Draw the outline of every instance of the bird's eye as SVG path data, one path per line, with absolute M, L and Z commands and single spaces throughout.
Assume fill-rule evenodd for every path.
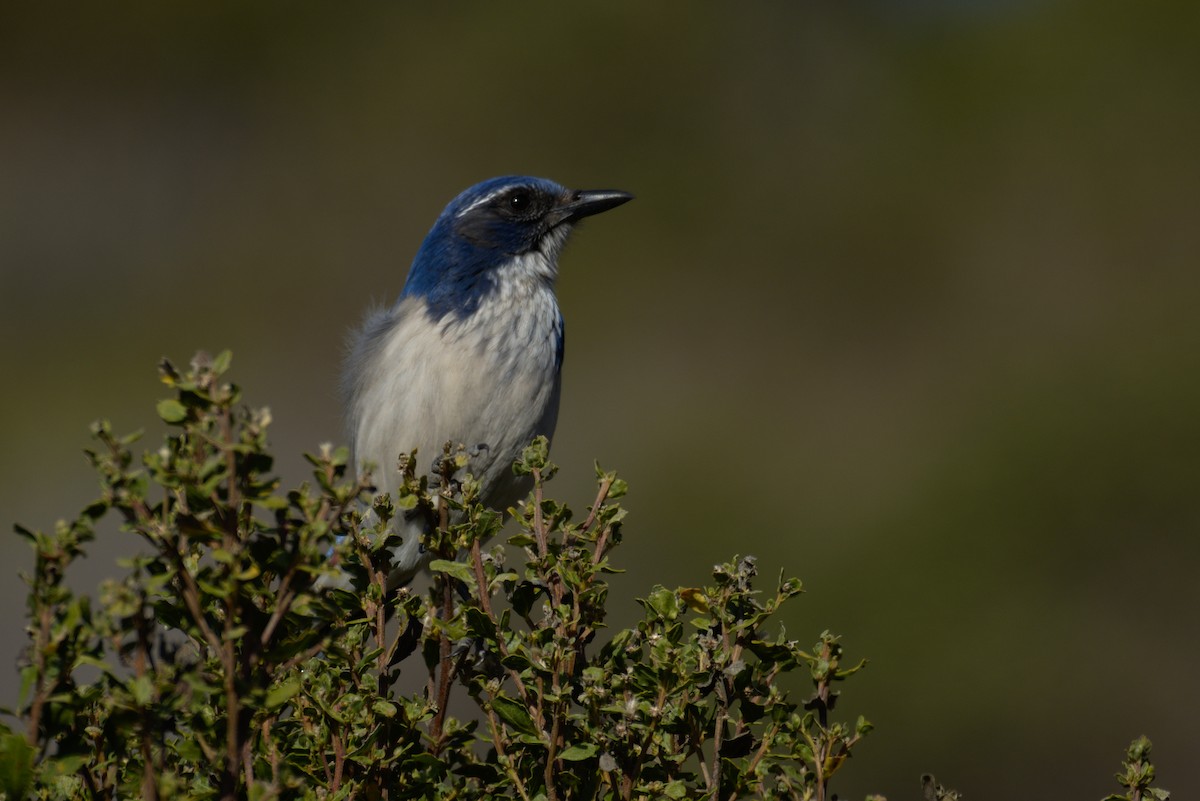
M 522 212 L 528 209 L 532 202 L 530 193 L 526 190 L 522 189 L 518 189 L 509 194 L 506 199 L 506 204 L 508 209 L 515 212 Z

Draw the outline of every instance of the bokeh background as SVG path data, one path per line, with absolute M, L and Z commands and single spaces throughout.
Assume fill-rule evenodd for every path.
M 391 301 L 427 228 L 447 200 L 491 174 L 533 173 L 582 187 L 630 189 L 639 199 L 583 228 L 565 254 L 559 289 L 569 329 L 563 412 L 555 445 L 559 493 L 580 508 L 590 496 L 593 458 L 631 480 L 623 575 L 613 582 L 613 623 L 628 623 L 651 584 L 696 585 L 733 553 L 756 553 L 766 582 L 784 568 L 810 589 L 787 615 L 788 633 L 808 642 L 829 627 L 870 667 L 849 686 L 843 710 L 878 724 L 836 788 L 843 797 L 917 798 L 925 770 L 976 799 L 1104 796 L 1127 741 L 1143 732 L 1154 738 L 1162 783 L 1182 799 L 1199 796 L 1200 554 L 1200 4 L 1179 2 L 902 2 L 734 5 L 629 3 L 326 6 L 177 3 L 5 6 L 0 28 L 0 519 L 42 528 L 75 513 L 97 486 L 82 456 L 90 420 L 104 416 L 155 441 L 156 360 L 230 348 L 249 402 L 272 407 L 279 474 L 290 483 L 306 477 L 302 452 L 342 438 L 334 386 L 344 335 L 371 300 Z M 12 704 L 28 550 L 14 535 L 0 536 L 0 692 Z M 114 533 L 74 579 L 90 587 L 136 544 Z

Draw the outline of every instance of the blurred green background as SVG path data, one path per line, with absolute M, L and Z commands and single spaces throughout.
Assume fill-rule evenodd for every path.
M 153 425 L 157 359 L 230 348 L 250 403 L 272 406 L 279 472 L 290 483 L 307 475 L 301 453 L 342 437 L 334 387 L 344 335 L 371 299 L 391 301 L 424 234 L 443 205 L 465 186 L 495 174 L 532 172 L 575 186 L 633 190 L 639 199 L 581 230 L 564 257 L 559 293 L 570 331 L 563 408 L 555 446 L 559 493 L 581 508 L 590 496 L 593 458 L 631 480 L 623 575 L 613 583 L 613 623 L 627 623 L 651 584 L 694 585 L 733 553 L 755 553 L 768 583 L 781 568 L 804 579 L 810 592 L 788 614 L 788 632 L 806 642 L 828 627 L 871 666 L 849 686 L 844 713 L 864 713 L 878 725 L 836 788 L 843 797 L 917 798 L 923 770 L 977 799 L 1103 796 L 1129 739 L 1144 732 L 1155 741 L 1161 780 L 1179 799 L 1200 796 L 1200 591 L 1200 270 L 1200 5 L 1193 3 L 881 2 L 852 4 L 633 3 L 319 6 L 192 3 L 6 7 L 0 20 L 0 322 L 5 390 L 0 395 L 0 518 L 41 528 L 75 512 L 96 490 L 81 453 L 91 419 L 107 415 L 120 431 Z M 12 703 L 28 549 L 12 535 L 2 537 L 0 697 Z M 82 587 L 112 573 L 134 542 L 114 532 L 76 579 Z

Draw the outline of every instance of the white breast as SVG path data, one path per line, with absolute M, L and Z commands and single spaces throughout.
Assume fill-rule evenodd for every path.
M 355 340 L 348 360 L 345 381 L 356 466 L 374 465 L 373 478 L 378 492 L 394 491 L 398 485 L 397 456 L 418 449 L 418 470 L 427 472 L 446 441 L 464 444 L 473 455 L 466 470 L 482 482 L 486 503 L 502 509 L 516 502 L 529 488 L 512 475 L 511 464 L 536 435 L 553 435 L 560 392 L 561 318 L 553 292 L 553 269 L 539 253 L 517 259 L 498 276 L 498 288 L 463 320 L 452 314 L 433 320 L 422 297 L 406 297 L 393 308 L 371 314 Z M 416 558 L 415 537 L 406 536 L 399 562 Z

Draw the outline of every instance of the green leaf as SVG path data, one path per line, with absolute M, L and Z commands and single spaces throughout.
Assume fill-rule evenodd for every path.
M 76 754 L 72 755 L 52 758 L 42 761 L 42 768 L 47 774 L 58 777 L 70 776 L 74 774 L 82 767 L 90 762 L 94 757 L 90 754 Z
M 511 653 L 501 659 L 501 663 L 504 667 L 518 671 L 522 671 L 533 667 L 533 663 L 524 653 Z
M 663 795 L 668 798 L 675 799 L 682 799 L 687 797 L 688 793 L 688 788 L 686 782 L 678 779 L 670 782 L 663 788 Z
M 530 613 L 533 604 L 539 595 L 545 591 L 545 587 L 527 580 L 519 583 L 510 593 L 510 599 L 514 610 L 519 615 L 526 616 Z
M 397 713 L 398 709 L 396 705 L 388 701 L 381 699 L 376 701 L 372 704 L 372 708 L 375 713 L 388 718 L 394 717 Z
M 432 572 L 439 573 L 444 573 L 462 581 L 472 587 L 475 585 L 475 579 L 471 569 L 466 563 L 454 561 L 437 559 L 430 562 L 429 568 Z
M 9 734 L 0 738 L 0 787 L 8 799 L 19 799 L 24 798 L 32 777 L 33 769 L 34 750 L 21 735 Z
M 519 532 L 509 537 L 508 541 L 512 545 L 519 547 L 531 547 L 535 545 L 537 541 L 532 535 L 524 532 Z
M 279 708 L 296 695 L 301 690 L 301 681 L 297 678 L 286 680 L 278 686 L 273 687 L 268 691 L 266 699 L 266 708 L 271 710 Z
M 643 601 L 643 605 L 647 605 L 665 619 L 671 620 L 678 616 L 680 609 L 679 600 L 675 593 L 661 586 L 656 586 L 647 600 Z
M 181 403 L 174 399 L 164 399 L 157 404 L 156 409 L 161 419 L 168 423 L 174 424 L 179 423 L 186 419 L 187 415 L 187 408 Z
M 538 732 L 527 709 L 518 701 L 502 694 L 498 694 L 491 699 L 490 705 L 494 712 L 507 724 L 521 733 L 536 736 Z
M 473 607 L 469 607 L 464 610 L 468 628 L 472 635 L 493 642 L 497 637 L 496 626 L 492 619 L 481 610 Z
M 153 684 L 150 675 L 144 675 L 136 677 L 130 684 L 129 688 L 134 700 L 139 706 L 144 707 L 149 706 L 153 699 Z
M 75 661 L 75 667 L 85 666 L 84 665 L 96 668 L 100 670 L 109 677 L 117 677 L 110 665 L 104 661 L 96 658 L 88 654 L 80 654 Z
M 267 510 L 274 512 L 288 507 L 288 498 L 283 498 L 279 495 L 269 495 L 264 498 L 256 498 L 251 501 L 254 506 L 261 506 Z
M 212 361 L 211 369 L 216 375 L 220 375 L 227 371 L 231 363 L 232 357 L 231 351 L 227 349 L 218 354 Z
M 590 743 L 585 743 L 568 747 L 558 754 L 558 757 L 566 761 L 582 761 L 591 758 L 597 753 L 597 745 Z

